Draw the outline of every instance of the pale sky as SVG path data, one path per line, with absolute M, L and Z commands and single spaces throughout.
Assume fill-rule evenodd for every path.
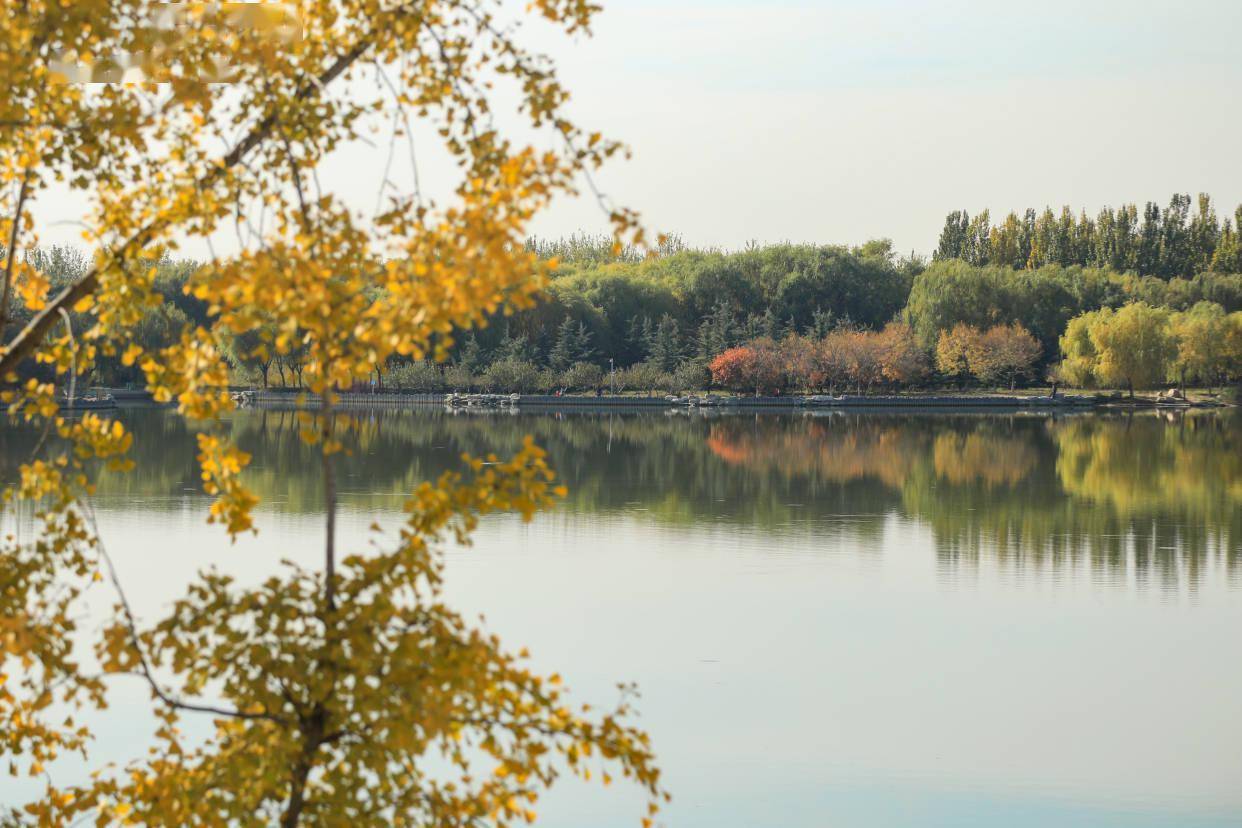
M 748 239 L 854 243 L 886 235 L 902 250 L 931 251 L 946 213 L 955 208 L 1001 213 L 1030 206 L 1070 204 L 1094 212 L 1104 204 L 1155 199 L 1164 204 L 1173 191 L 1209 192 L 1231 212 L 1242 196 L 1242 4 L 1235 0 L 1195 0 L 1161 3 L 1112 0 L 935 0 L 611 0 L 597 23 L 595 41 L 558 52 L 583 118 L 633 145 L 635 160 L 602 176 L 616 199 L 640 209 L 656 228 L 681 232 L 690 243 L 738 247 Z M 569 204 L 548 216 L 542 228 L 552 235 L 591 225 L 591 211 Z
M 1167 200 L 1172 192 L 1210 192 L 1227 214 L 1242 198 L 1242 61 L 1239 57 L 1242 5 L 1238 0 L 1186 0 L 1156 4 L 1127 0 L 1045 0 L 1039 3 L 974 0 L 604 0 L 593 39 L 553 37 L 541 23 L 528 26 L 526 34 L 555 57 L 574 96 L 571 113 L 581 124 L 628 142 L 635 157 L 605 169 L 598 181 L 616 202 L 639 210 L 653 230 L 680 233 L 689 244 L 738 248 L 750 240 L 854 243 L 890 236 L 901 251 L 931 252 L 947 211 L 991 209 L 994 217 L 1030 206 L 1069 204 L 1093 213 L 1106 204 Z M 385 153 L 361 146 L 345 154 L 322 178 L 360 205 L 374 204 Z M 606 229 L 600 209 L 586 199 L 558 204 L 537 222 L 536 232 L 549 236 Z M 418 158 L 425 187 L 451 180 L 442 160 L 425 151 Z M 44 198 L 39 217 L 62 219 L 73 212 L 74 199 Z M 44 242 L 73 240 L 77 229 L 42 225 Z M 398 157 L 392 178 L 410 174 Z

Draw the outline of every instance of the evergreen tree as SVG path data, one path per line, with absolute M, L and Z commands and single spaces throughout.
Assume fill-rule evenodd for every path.
M 456 362 L 458 366 L 465 368 L 472 372 L 483 366 L 486 361 L 486 356 L 475 334 L 471 332 L 461 345 L 458 351 Z
M 548 363 L 555 370 L 564 371 L 574 364 L 590 362 L 594 355 L 594 348 L 590 345 L 591 335 L 585 324 L 567 316 L 558 328 L 555 343 L 549 354 Z
M 525 335 L 519 334 L 515 336 L 511 335 L 509 327 L 506 325 L 505 334 L 495 350 L 493 362 L 507 361 L 535 362 L 538 357 L 538 348 Z
M 698 332 L 698 355 L 705 360 L 710 360 L 736 343 L 737 325 L 731 305 L 722 299 L 703 320 L 700 324 Z
M 816 340 L 821 340 L 828 336 L 836 327 L 836 319 L 831 311 L 827 311 L 817 308 L 813 313 L 811 326 L 808 332 L 811 337 Z
M 643 362 L 649 354 L 651 340 L 654 332 L 654 328 L 650 316 L 644 315 L 640 316 L 636 315 L 630 318 L 627 335 L 627 344 L 633 363 Z
M 671 372 L 681 363 L 683 351 L 679 327 L 675 319 L 666 313 L 656 326 L 650 342 L 648 361 L 658 366 L 662 371 Z
M 762 338 L 777 340 L 784 336 L 784 327 L 779 318 L 771 308 L 760 314 L 750 314 L 742 328 L 741 341 L 747 342 Z
M 593 337 L 592 333 L 585 323 L 580 321 L 577 326 L 575 341 L 574 362 L 579 363 L 589 363 L 593 361 L 596 355 L 596 351 L 591 341 Z

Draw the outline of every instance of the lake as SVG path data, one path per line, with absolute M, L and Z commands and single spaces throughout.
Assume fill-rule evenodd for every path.
M 510 452 L 532 433 L 571 492 L 563 505 L 527 525 L 505 516 L 484 520 L 474 547 L 449 552 L 449 598 L 515 648 L 529 646 L 537 668 L 563 673 L 578 699 L 610 703 L 618 680 L 640 684 L 642 723 L 651 732 L 675 800 L 661 818 L 669 826 L 1209 826 L 1242 824 L 1242 576 L 1242 417 L 1230 412 L 1056 414 L 772 413 L 721 415 L 670 413 L 456 414 L 430 410 L 367 414 L 341 468 L 343 545 L 362 539 L 371 520 L 394 521 L 406 491 L 456 464 L 460 453 Z M 138 435 L 134 473 L 102 477 L 96 502 L 102 530 L 139 614 L 149 621 L 208 563 L 257 581 L 281 559 L 318 560 L 322 487 L 312 450 L 300 444 L 293 412 L 239 411 L 227 426 L 254 460 L 248 479 L 263 498 L 259 536 L 231 546 L 205 516 L 190 426 L 165 410 L 137 409 L 120 413 Z M 642 801 L 633 790 L 565 783 L 540 807 L 542 826 L 636 826 Z M 100 758 L 124 760 L 143 751 L 148 724 L 146 690 L 136 681 L 119 687 L 118 704 L 96 720 Z M 13 426 L 0 432 L 6 467 L 28 449 L 33 435 Z M 0 802 L 21 799 L 20 780 L 0 783 Z M 101 614 L 112 596 L 93 597 Z

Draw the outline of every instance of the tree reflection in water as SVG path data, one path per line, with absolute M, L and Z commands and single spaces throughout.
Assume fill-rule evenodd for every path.
M 367 412 L 340 470 L 344 507 L 395 508 L 416 484 L 456 465 L 462 452 L 509 454 L 528 432 L 549 451 L 551 463 L 571 491 L 564 509 L 571 515 L 642 514 L 644 519 L 686 526 L 727 523 L 773 533 L 795 533 L 863 543 L 879 540 L 894 517 L 930 528 L 940 568 L 957 574 L 987 564 L 1011 573 L 1088 570 L 1097 580 L 1195 588 L 1207 567 L 1220 566 L 1235 576 L 1242 544 L 1242 417 L 1232 412 L 1097 414 L 1088 415 L 855 413 L 689 415 L 679 413 L 461 414 L 428 410 Z M 194 463 L 193 425 L 165 411 L 146 409 L 120 413 L 145 438 L 136 442 L 136 470 L 128 475 L 100 474 L 100 508 L 176 509 L 201 493 Z M 254 458 L 246 477 L 269 509 L 313 513 L 323 501 L 314 453 L 296 437 L 301 424 L 291 411 L 241 411 L 229 423 L 237 440 Z M 18 424 L 0 431 L 3 472 L 9 477 L 37 439 Z

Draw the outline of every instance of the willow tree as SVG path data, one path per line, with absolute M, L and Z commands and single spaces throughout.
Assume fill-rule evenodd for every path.
M 441 542 L 466 541 L 482 514 L 511 509 L 528 518 L 560 494 L 540 450 L 530 444 L 508 461 L 479 458 L 410 494 L 400 531 L 371 538 L 337 538 L 334 460 L 351 423 L 334 412 L 335 394 L 393 358 L 443 357 L 455 334 L 503 308 L 527 307 L 556 262 L 543 262 L 522 247 L 533 215 L 621 149 L 573 124 L 562 111 L 568 97 L 547 57 L 526 49 L 498 3 L 480 0 L 306 0 L 281 7 L 224 5 L 180 7 L 175 27 L 155 25 L 170 9 L 142 0 L 8 2 L 0 19 L 0 150 L 3 331 L 19 300 L 33 315 L 0 349 L 0 374 L 12 412 L 45 425 L 50 435 L 5 494 L 5 504 L 32 503 L 39 529 L 32 539 L 5 537 L 0 558 L 0 744 L 18 771 L 46 780 L 25 810 L 43 824 L 67 824 L 83 817 L 150 824 L 502 824 L 532 820 L 538 794 L 567 769 L 585 776 L 597 768 L 635 778 L 649 795 L 651 813 L 664 795 L 647 736 L 630 723 L 628 687 L 614 709 L 596 713 L 569 704 L 556 676 L 543 676 L 443 604 Z M 134 617 L 89 516 L 92 477 L 100 465 L 125 468 L 132 437 L 118 421 L 61 415 L 57 392 L 109 354 L 141 369 L 155 397 L 210 425 L 230 408 L 226 352 L 255 330 L 262 354 L 301 354 L 302 381 L 318 410 L 302 430 L 322 458 L 326 516 L 321 567 L 284 564 L 254 588 L 209 569 L 153 624 Z M 317 171 L 335 151 L 388 128 L 391 152 L 401 148 L 421 122 L 456 162 L 458 185 L 439 198 L 386 180 L 379 209 L 362 212 L 321 186 Z M 136 673 L 147 683 L 159 724 L 150 754 L 71 786 L 55 785 L 44 766 L 67 751 L 90 751 L 80 709 L 107 705 L 114 674 Z M 183 288 L 210 308 L 205 324 L 185 324 L 172 344 L 149 352 L 130 335 L 146 308 L 159 302 L 151 263 L 179 245 L 235 230 L 237 245 L 212 255 Z M 39 242 L 31 208 L 55 187 L 76 191 L 90 204 L 82 226 L 95 258 L 81 276 L 55 295 L 27 255 Z M 254 498 L 241 481 L 249 457 L 228 442 L 218 424 L 198 434 L 198 461 L 222 537 L 253 531 Z M 116 589 L 116 617 L 87 653 L 75 625 L 81 593 L 98 579 Z M 585 0 L 531 0 L 526 12 L 571 34 L 587 32 L 597 6 Z M 505 84 L 515 95 L 528 144 L 505 135 L 494 123 L 488 95 Z M 187 716 L 209 716 L 214 728 L 206 744 L 184 740 L 178 723 Z M 630 212 L 607 208 L 620 242 L 644 243 Z M 89 656 L 104 667 L 102 675 L 81 666 Z M 88 324 L 63 325 L 70 310 Z

